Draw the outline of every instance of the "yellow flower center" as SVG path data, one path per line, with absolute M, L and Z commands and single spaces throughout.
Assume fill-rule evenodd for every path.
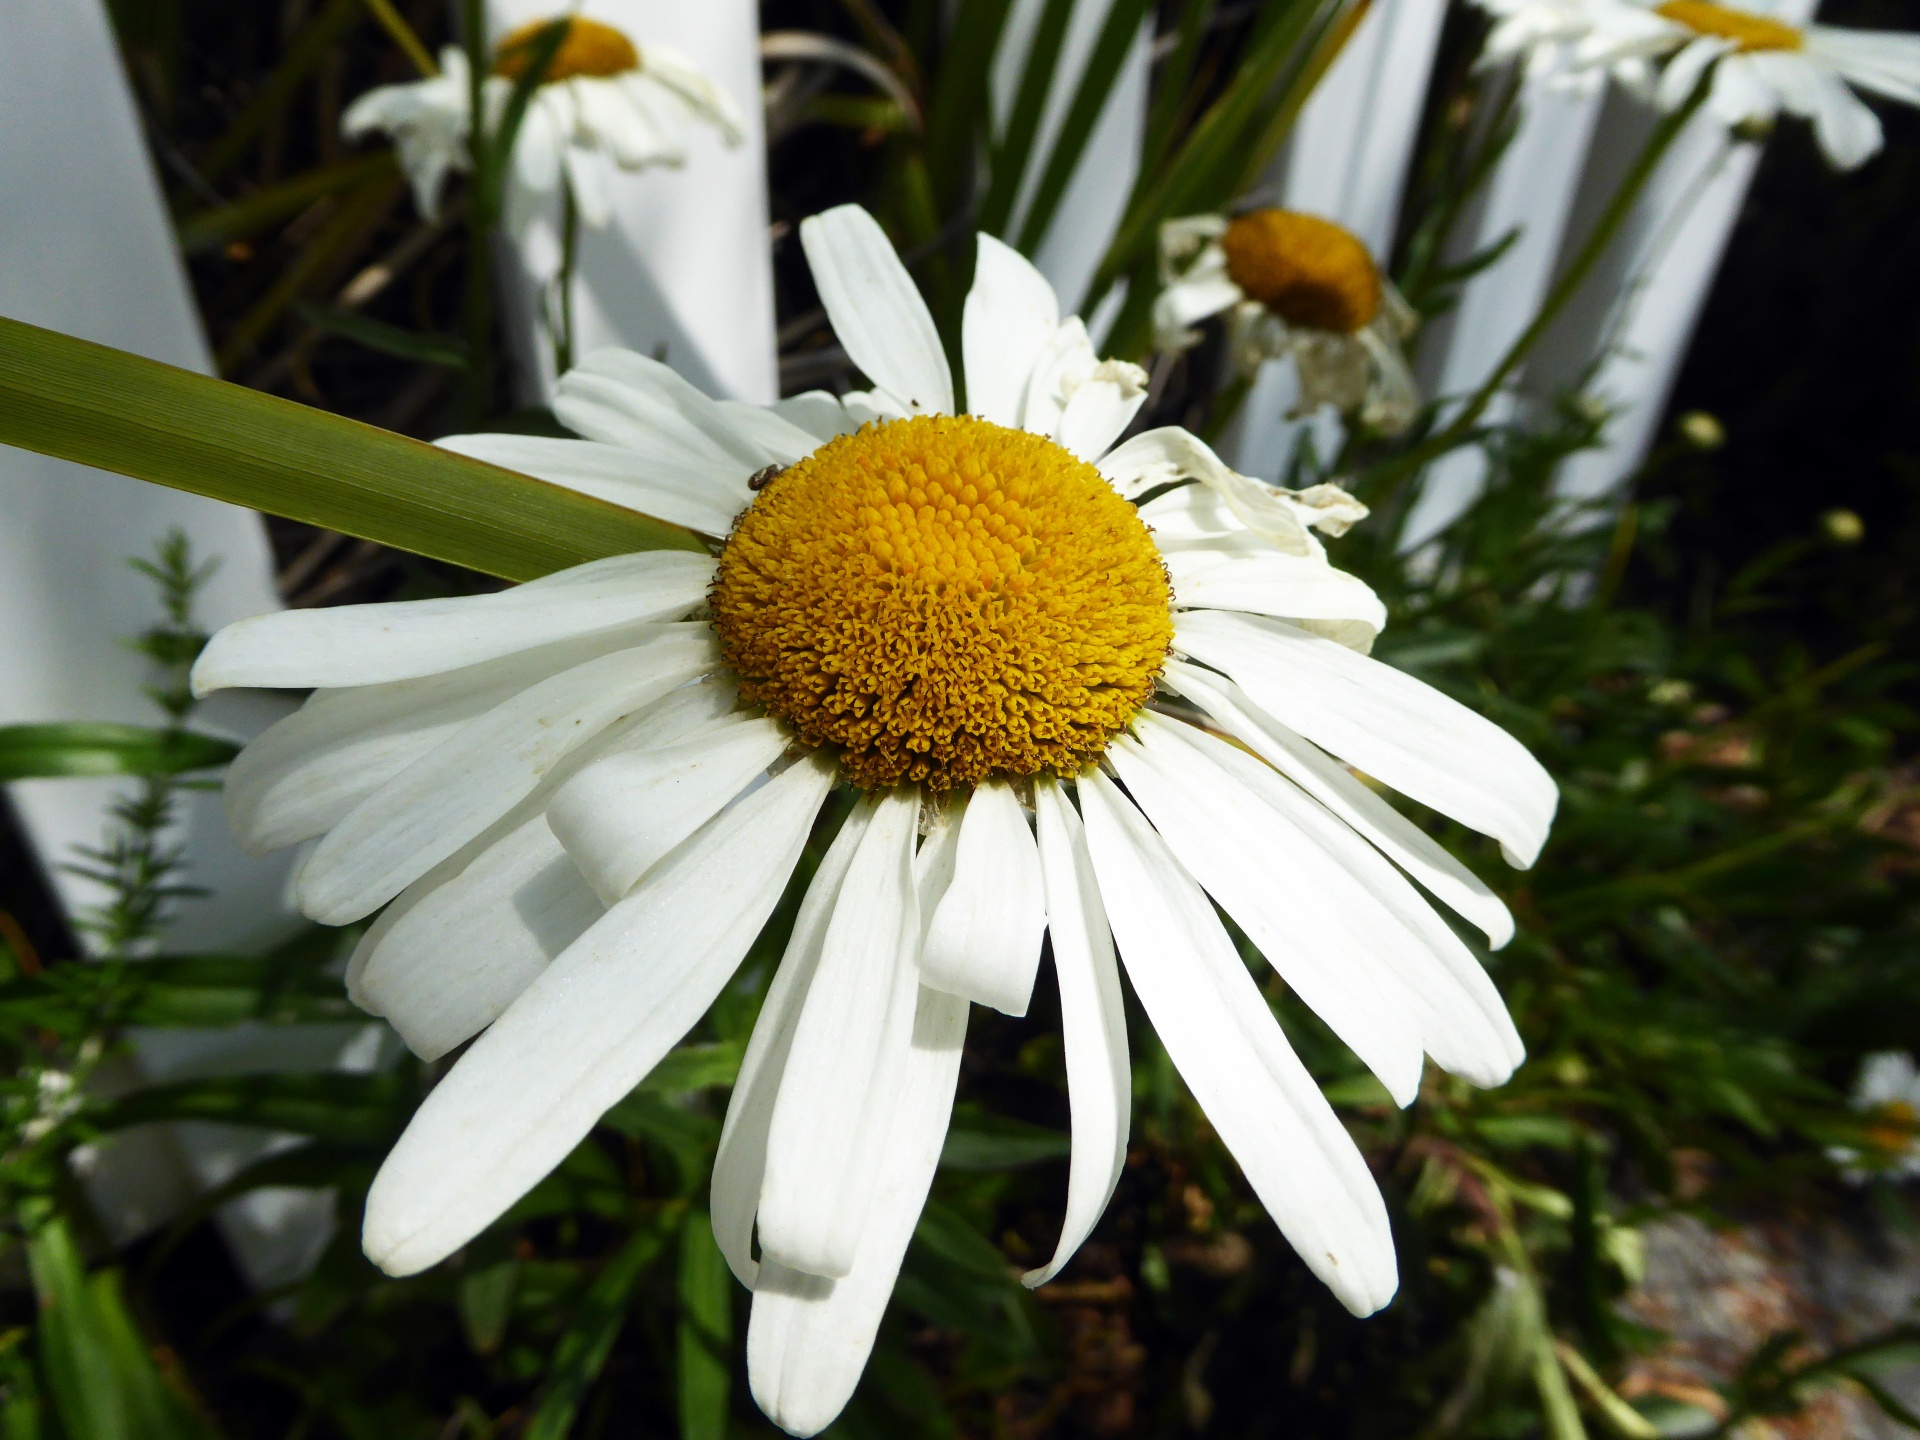
M 1150 697 L 1172 639 L 1169 578 L 1146 526 L 1097 470 L 1050 440 L 971 417 L 917 417 L 873 424 L 831 441 L 770 481 L 739 520 L 721 555 L 710 602 L 728 663 L 740 677 L 740 695 L 788 723 L 806 744 L 839 746 L 844 772 L 862 789 L 916 781 L 937 792 L 995 777 L 1077 773 L 1093 762 Z
M 1912 1103 L 1898 1099 L 1886 1101 L 1874 1108 L 1872 1123 L 1866 1128 L 1866 1134 L 1875 1146 L 1885 1152 L 1896 1153 L 1903 1151 L 1920 1136 L 1920 1113 Z
M 517 80 L 533 62 L 541 35 L 558 20 L 567 29 L 546 71 L 543 84 L 584 76 L 603 78 L 638 70 L 642 64 L 636 46 L 623 32 L 604 23 L 576 16 L 534 21 L 515 28 L 496 46 L 493 73 Z
M 1720 37 L 1733 41 L 1737 51 L 1798 50 L 1804 45 L 1801 32 L 1793 27 L 1772 19 L 1705 0 L 1667 0 L 1655 8 L 1657 13 L 1700 34 Z
M 1222 238 L 1229 276 L 1240 289 L 1292 326 L 1342 333 L 1357 332 L 1374 318 L 1381 305 L 1381 278 L 1363 242 L 1341 226 L 1319 217 L 1277 209 L 1262 209 L 1235 218 Z

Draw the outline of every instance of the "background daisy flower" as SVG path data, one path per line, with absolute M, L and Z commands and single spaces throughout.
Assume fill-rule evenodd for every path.
M 549 280 L 559 273 L 563 259 L 562 186 L 581 224 L 598 230 L 611 222 L 611 172 L 685 163 L 689 123 L 709 124 L 729 146 L 739 145 L 744 133 L 739 112 L 730 98 L 684 56 L 667 46 L 636 43 L 615 27 L 582 16 L 535 21 L 509 32 L 494 49 L 493 71 L 483 83 L 483 100 L 490 129 L 498 131 L 515 80 L 525 73 L 554 24 L 566 27 L 528 103 L 508 164 L 505 217 L 537 279 Z M 350 139 L 380 132 L 392 137 L 423 214 L 435 216 L 446 174 L 469 168 L 470 97 L 468 59 L 457 47 L 443 50 L 439 75 L 369 91 L 346 110 L 341 126 Z
M 754 1295 L 747 1353 L 752 1391 L 767 1415 L 796 1435 L 830 1424 L 856 1385 L 932 1179 L 949 1122 L 970 1002 L 1024 1015 L 1049 934 L 1061 991 L 1073 1138 L 1064 1230 L 1040 1285 L 1077 1249 L 1110 1198 L 1127 1148 L 1130 1072 L 1116 953 L 1173 1061 L 1287 1239 L 1355 1314 L 1385 1305 L 1398 1284 L 1388 1215 L 1364 1160 L 1286 1039 L 1213 906 L 1220 906 L 1403 1105 L 1418 1093 L 1425 1055 L 1479 1085 L 1504 1081 L 1523 1049 L 1491 980 L 1416 884 L 1503 944 L 1513 922 L 1488 888 L 1340 762 L 1498 839 L 1512 863 L 1532 863 L 1557 804 L 1554 783 L 1516 740 L 1458 703 L 1362 653 L 1386 617 L 1370 589 L 1332 566 L 1314 530 L 1339 531 L 1364 512 L 1334 486 L 1289 493 L 1236 474 L 1183 429 L 1155 429 L 1116 445 L 1145 398 L 1139 368 L 1101 359 L 1029 262 L 985 235 L 963 321 L 965 415 L 928 309 L 876 222 L 851 205 L 806 221 L 801 238 L 836 335 L 875 388 L 843 399 L 816 392 L 764 408 L 711 399 L 644 356 L 601 351 L 561 380 L 555 411 L 583 440 L 478 434 L 450 446 L 688 525 L 721 541 L 717 556 L 660 552 L 604 560 L 493 596 L 269 615 L 223 630 L 196 666 L 196 685 L 317 686 L 307 706 L 249 747 L 228 782 L 235 829 L 255 847 L 319 838 L 298 879 L 301 907 L 328 924 L 378 915 L 351 963 L 349 991 L 429 1057 L 478 1037 L 426 1099 L 367 1198 L 366 1253 L 393 1274 L 418 1272 L 464 1245 L 551 1170 L 707 1011 L 772 913 L 837 782 L 859 793 L 812 880 L 743 1059 L 715 1164 L 711 1213 L 720 1249 Z
M 1878 1177 L 1905 1178 L 1920 1177 L 1920 1069 L 1905 1051 L 1883 1051 L 1865 1057 L 1851 1099 L 1853 1108 L 1868 1118 L 1867 1133 L 1874 1149 L 1866 1155 L 1850 1146 L 1834 1146 L 1828 1156 L 1841 1167 L 1846 1178 L 1856 1184 Z
M 1358 237 L 1330 220 L 1286 210 L 1261 208 L 1232 219 L 1222 215 L 1193 216 L 1167 222 L 1161 229 L 1162 291 L 1155 304 L 1156 342 L 1162 350 L 1179 351 L 1198 342 L 1197 322 L 1223 313 L 1229 316 L 1231 347 L 1237 367 L 1249 375 L 1266 360 L 1291 356 L 1300 378 L 1299 414 L 1326 403 L 1389 435 L 1404 431 L 1418 410 L 1419 394 L 1400 345 L 1418 321 Z

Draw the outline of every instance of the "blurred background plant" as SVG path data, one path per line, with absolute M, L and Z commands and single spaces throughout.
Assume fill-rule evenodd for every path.
M 1875 1435 L 1920 1423 L 1920 1227 L 1896 1170 L 1920 1137 L 1911 1109 L 1854 1107 L 1862 1061 L 1920 1038 L 1920 716 L 1916 716 L 1920 446 L 1912 432 L 1916 125 L 1891 113 L 1884 159 L 1836 180 L 1798 128 L 1776 137 L 1656 447 L 1628 495 L 1582 505 L 1554 493 L 1556 467 L 1600 443 L 1604 410 L 1575 389 L 1524 422 L 1432 406 L 1404 440 L 1365 431 L 1294 451 L 1287 484 L 1341 477 L 1376 513 L 1334 548 L 1393 609 L 1377 653 L 1489 712 L 1536 751 L 1563 786 L 1561 818 L 1539 868 L 1516 877 L 1464 831 L 1433 828 L 1507 894 L 1521 933 L 1489 962 L 1531 1051 L 1510 1085 L 1484 1093 L 1437 1075 L 1405 1113 L 1264 969 L 1268 997 L 1375 1164 L 1396 1220 L 1402 1293 L 1378 1318 L 1349 1318 L 1281 1243 L 1144 1025 L 1135 1027 L 1135 1136 L 1119 1195 L 1065 1276 L 1030 1295 L 1015 1276 L 1051 1250 L 1064 1180 L 1066 1097 L 1047 984 L 1030 1023 L 977 1014 L 944 1164 L 862 1390 L 834 1433 L 850 1436 L 1528 1436 Z M 192 604 L 206 568 L 176 536 L 145 561 L 160 618 L 137 642 L 152 667 L 156 724 L 0 727 L 0 779 L 112 773 L 137 778 L 89 865 L 111 900 L 74 933 L 32 865 L 16 854 L 0 897 L 0 1428 L 13 1437 L 523 1437 L 766 1434 L 740 1375 L 741 1305 L 701 1210 L 725 1095 L 805 876 L 697 1036 L 615 1110 L 564 1166 L 454 1262 L 397 1282 L 360 1257 L 358 1211 L 377 1162 L 435 1076 L 431 1065 L 116 1083 L 130 1028 L 284 1027 L 350 1018 L 337 978 L 354 935 L 304 929 L 265 955 L 167 952 L 161 924 L 194 881 L 168 829 L 179 787 L 211 784 L 232 747 L 197 728 L 182 678 L 201 642 Z M 1144 24 L 1153 68 L 1137 178 L 1078 301 L 1104 307 L 1111 351 L 1146 358 L 1163 220 L 1229 209 L 1260 186 L 1308 95 L 1366 11 L 1340 0 L 1113 2 L 1063 107 L 1042 125 L 1072 4 L 1035 5 L 1003 115 L 984 102 L 1011 0 L 767 0 L 761 17 L 783 390 L 851 382 L 792 239 L 798 218 L 849 199 L 883 217 L 955 346 L 976 229 L 1039 247 Z M 250 386 L 425 438 L 487 422 L 549 429 L 516 384 L 484 282 L 496 210 L 482 182 L 422 219 L 390 154 L 340 141 L 344 105 L 457 38 L 442 0 L 115 1 L 120 41 L 221 372 Z M 1450 20 L 1389 273 L 1430 326 L 1495 254 L 1460 252 L 1456 231 L 1511 135 L 1511 94 L 1471 68 L 1483 22 Z M 117 1244 L 82 1180 L 119 1134 L 170 1120 L 246 1124 L 292 1136 L 143 1238 Z M 498 583 L 469 570 L 288 520 L 269 521 L 283 599 L 294 606 L 457 593 Z M 287 1186 L 331 1191 L 337 1223 L 311 1272 L 274 1290 L 250 1287 L 210 1217 L 238 1195 Z M 1159 360 L 1144 420 L 1222 433 L 1245 398 L 1217 325 L 1186 355 Z M 1470 442 L 1488 455 L 1481 502 L 1411 557 L 1396 550 L 1419 461 Z M 1839 18 L 1888 23 L 1869 0 Z

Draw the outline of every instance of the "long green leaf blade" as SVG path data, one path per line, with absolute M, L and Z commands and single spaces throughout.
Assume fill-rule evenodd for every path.
M 681 1440 L 726 1440 L 730 1391 L 729 1358 L 732 1346 L 732 1276 L 714 1238 L 710 1219 L 705 1211 L 693 1211 L 682 1225 L 679 1276 L 680 1313 L 677 1339 L 679 1416 Z
M 313 524 L 510 579 L 525 580 L 605 556 L 649 549 L 703 549 L 692 532 L 632 511 L 325 412 L 12 320 L 0 318 L 0 442 Z
M 0 726 L 0 781 L 40 778 L 118 775 L 171 775 L 225 764 L 238 753 L 239 746 L 223 739 L 193 733 L 106 722 L 69 722 Z
M 605 1364 L 620 1329 L 641 1276 L 663 1247 L 669 1233 L 663 1224 L 641 1228 L 610 1261 L 588 1291 L 568 1330 L 562 1335 L 549 1368 L 545 1393 L 525 1432 L 525 1440 L 562 1440 L 569 1432 L 578 1409 Z

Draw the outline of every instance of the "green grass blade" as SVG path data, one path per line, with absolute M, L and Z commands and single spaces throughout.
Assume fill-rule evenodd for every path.
M 677 1340 L 679 1417 L 681 1440 L 726 1440 L 729 1416 L 733 1278 L 713 1236 L 711 1221 L 704 1210 L 691 1212 L 682 1226 L 678 1284 L 680 1305 Z
M 1006 128 L 992 154 L 989 189 L 982 206 L 978 229 L 999 236 L 1005 231 L 1027 167 L 1072 9 L 1074 0 L 1048 0 L 1034 31 L 1017 96 Z
M 179 224 L 178 235 L 182 249 L 189 254 L 203 253 L 254 233 L 300 212 L 322 197 L 356 186 L 372 178 L 398 172 L 393 151 L 383 150 L 306 172 L 227 205 L 213 207 L 186 218 Z
M 238 753 L 239 746 L 216 737 L 107 722 L 74 722 L 0 726 L 0 782 L 24 779 L 114 775 L 171 775 L 225 764 Z
M 1191 103 L 1187 88 L 1199 50 L 1214 9 L 1215 0 L 1185 0 L 1179 22 L 1174 49 L 1159 68 L 1155 93 L 1144 130 L 1140 176 L 1142 185 L 1155 173 L 1170 144 L 1183 110 Z
M 664 1222 L 642 1227 L 613 1258 L 595 1280 L 553 1353 L 544 1395 L 524 1434 L 524 1440 L 565 1440 L 583 1400 L 605 1364 L 620 1329 L 641 1276 L 662 1250 L 669 1233 Z
M 338 416 L 15 321 L 0 318 L 0 442 L 313 524 L 510 579 L 523 580 L 610 555 L 657 548 L 704 549 L 697 537 L 680 527 Z
M 925 146 L 927 168 L 936 202 L 944 214 L 962 210 L 968 199 L 978 141 L 985 128 L 986 108 L 980 102 L 987 89 L 992 59 L 1005 26 L 1012 0 L 963 0 L 954 17 L 928 113 Z
M 346 310 L 296 301 L 291 308 L 307 323 L 373 350 L 399 358 L 459 370 L 468 368 L 468 350 L 463 340 L 405 329 Z
M 304 28 L 277 67 L 269 74 L 255 96 L 208 152 L 200 167 L 201 177 L 210 183 L 220 180 L 247 152 L 255 138 L 292 102 L 303 83 L 364 16 L 362 0 L 334 0 Z
M 1152 9 L 1151 0 L 1113 0 L 1104 24 L 1082 71 L 1079 85 L 1057 135 L 1031 204 L 1023 220 L 1018 248 L 1030 254 L 1040 245 L 1062 201 L 1129 51 L 1135 45 L 1141 25 Z

